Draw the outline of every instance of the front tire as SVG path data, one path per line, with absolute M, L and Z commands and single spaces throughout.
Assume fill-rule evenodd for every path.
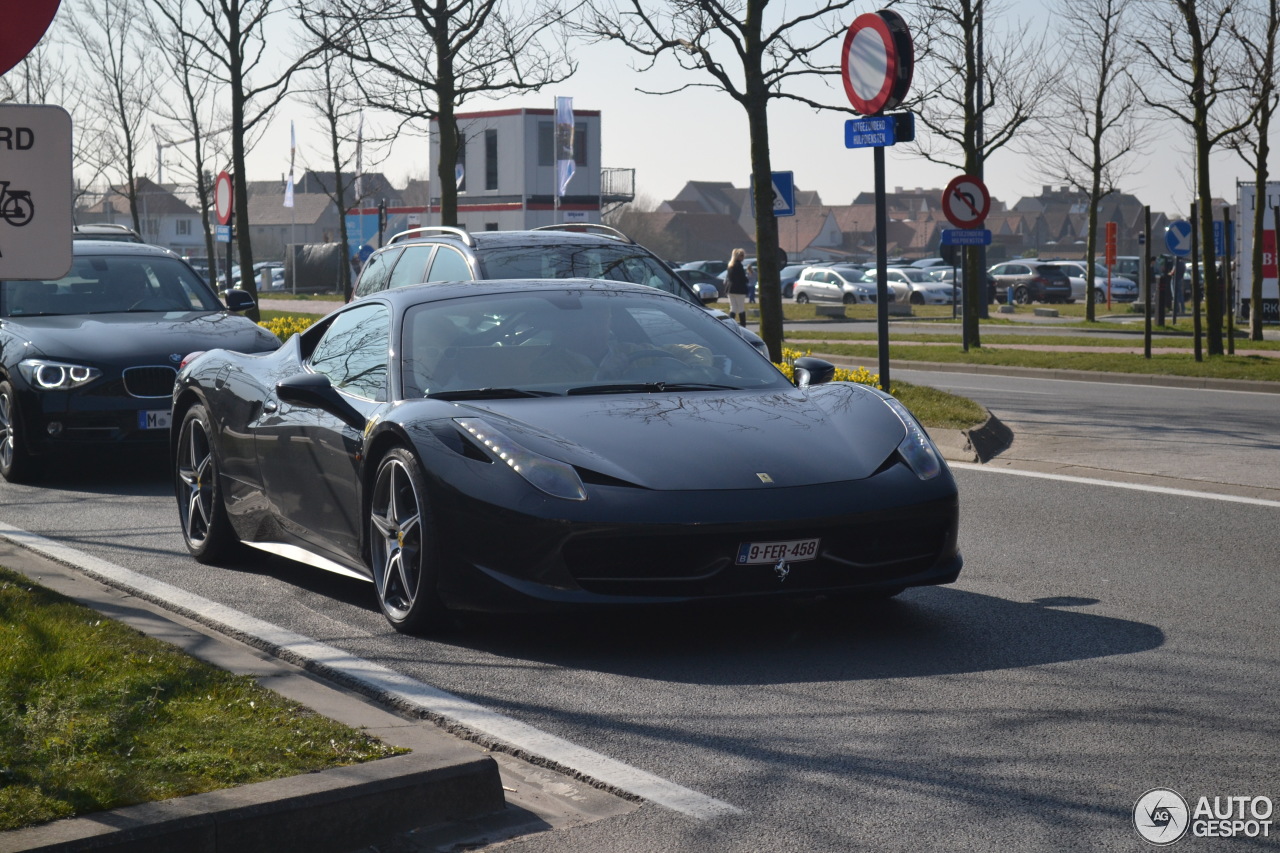
M 447 613 L 437 593 L 439 553 L 434 524 L 426 498 L 425 480 L 415 457 L 406 449 L 397 447 L 389 451 L 378 466 L 370 504 L 369 557 L 380 609 L 395 630 L 408 634 L 421 634 L 441 627 Z
M 196 404 L 187 411 L 182 421 L 174 464 L 174 480 L 183 537 L 190 553 L 200 563 L 215 564 L 227 557 L 239 547 L 239 540 L 232 528 L 226 512 L 220 479 L 220 467 L 212 439 L 213 431 L 208 413 L 204 406 Z
M 24 427 L 17 405 L 15 390 L 8 380 L 0 382 L 0 475 L 7 481 L 14 483 L 28 483 L 37 479 L 41 471 L 40 461 L 30 454 L 27 448 Z
M 1014 301 L 1019 304 L 1028 305 L 1032 302 L 1030 291 L 1025 287 L 1020 286 L 1015 289 L 1014 296 Z
M 810 300 L 806 292 L 801 292 L 795 296 L 795 303 L 803 305 L 808 304 Z

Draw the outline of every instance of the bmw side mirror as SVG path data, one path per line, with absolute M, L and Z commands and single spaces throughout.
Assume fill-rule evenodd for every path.
M 228 309 L 233 312 L 242 312 L 250 310 L 255 306 L 255 302 L 253 298 L 248 292 L 236 289 L 223 291 L 222 296 Z
M 835 371 L 835 365 L 822 359 L 809 356 L 805 356 L 796 359 L 793 366 L 796 386 L 801 388 L 829 383 L 833 379 Z

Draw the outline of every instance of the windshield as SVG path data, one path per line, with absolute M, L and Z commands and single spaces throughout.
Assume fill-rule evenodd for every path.
M 610 242 L 584 243 L 542 243 L 531 245 L 494 247 L 483 250 L 481 258 L 486 279 L 547 279 L 586 278 L 627 282 L 649 286 L 681 297 L 694 303 L 698 301 L 687 286 L 646 250 L 636 245 Z
M 93 314 L 126 312 L 207 311 L 221 310 L 222 306 L 213 293 L 184 262 L 171 257 L 159 256 L 104 255 L 75 257 L 68 275 L 56 280 L 11 280 L 0 282 L 0 316 L 9 317 Z
M 401 349 L 404 397 L 431 396 L 462 398 L 703 388 L 763 389 L 791 387 L 786 378 L 727 325 L 685 301 L 631 292 L 550 289 L 544 293 L 523 292 L 459 298 L 421 304 L 406 311 Z

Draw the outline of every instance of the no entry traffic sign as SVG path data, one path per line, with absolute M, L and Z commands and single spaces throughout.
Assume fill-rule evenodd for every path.
M 41 39 L 56 14 L 61 0 L 23 0 L 4 4 L 4 23 L 0 30 L 0 74 L 7 72 L 26 57 Z
M 974 229 L 984 221 L 990 206 L 990 196 L 983 182 L 977 176 L 961 175 L 951 181 L 945 189 L 942 201 L 943 212 L 950 223 L 959 229 Z
M 215 191 L 214 195 L 215 211 L 218 223 L 222 225 L 228 225 L 231 219 L 233 204 L 233 192 L 231 176 L 225 171 L 218 173 L 215 183 Z
M 910 88 L 914 64 L 914 47 L 906 24 L 898 13 L 888 10 L 859 15 L 850 26 L 844 41 L 841 63 L 842 76 L 847 97 L 858 112 L 868 116 L 875 116 L 900 105 Z

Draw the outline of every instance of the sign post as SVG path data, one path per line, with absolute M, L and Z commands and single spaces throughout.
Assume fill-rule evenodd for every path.
M 899 106 L 910 89 L 914 66 L 914 46 L 905 21 L 893 10 L 861 14 L 851 24 L 844 40 L 841 61 L 841 73 L 847 97 L 856 111 L 872 122 L 884 112 Z M 886 126 L 877 122 L 876 126 L 846 127 L 846 146 L 852 138 L 865 144 L 848 147 L 872 147 L 874 160 L 877 291 L 877 323 L 880 385 L 887 392 L 891 393 L 888 339 L 887 215 L 884 148 L 893 141 L 885 141 Z M 893 129 L 896 140 L 898 126 L 895 119 Z

